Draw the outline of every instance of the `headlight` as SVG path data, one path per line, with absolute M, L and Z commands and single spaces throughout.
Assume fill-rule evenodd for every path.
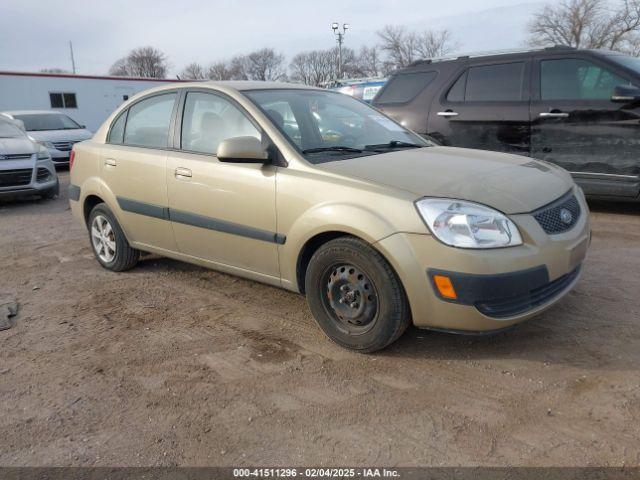
M 515 224 L 503 214 L 489 207 L 471 202 L 451 199 L 433 198 L 425 198 L 416 202 L 417 209 L 430 230 L 439 240 L 448 245 L 463 248 L 477 249 L 515 246 L 523 244 L 521 236 Z
M 49 149 L 55 149 L 55 147 L 53 143 L 48 141 L 37 141 L 37 143 L 38 143 L 42 146 Z
M 46 148 L 42 147 L 40 147 L 40 148 L 37 155 L 37 159 L 40 160 L 48 160 L 52 157 L 51 156 L 49 152 Z

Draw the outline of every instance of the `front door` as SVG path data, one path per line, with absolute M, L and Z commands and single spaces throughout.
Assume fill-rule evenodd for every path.
M 220 94 L 194 90 L 186 93 L 178 149 L 169 153 L 167 167 L 168 192 L 171 221 L 179 251 L 193 257 L 273 277 L 279 277 L 277 246 L 282 243 L 281 236 L 277 235 L 275 201 L 277 167 L 270 165 L 220 162 L 216 157 L 218 144 L 224 139 L 249 135 L 261 138 L 260 130 L 234 101 Z
M 167 162 L 167 149 L 172 116 L 177 97 L 176 91 L 150 96 L 136 103 L 122 113 L 112 125 L 102 152 L 101 175 L 108 187 L 116 197 L 116 201 L 120 209 L 119 218 L 130 241 L 159 248 L 175 251 L 175 242 L 168 216 L 168 202 L 166 176 Z
M 611 101 L 614 88 L 619 85 L 630 85 L 630 79 L 610 65 L 593 58 L 561 58 L 550 56 L 536 59 L 533 76 L 534 96 L 531 106 L 531 141 L 533 157 L 555 163 L 570 171 L 587 194 L 637 197 L 640 186 L 640 162 L 638 154 L 640 143 L 640 110 L 637 105 L 625 105 Z
M 529 155 L 529 60 L 474 65 L 459 73 L 449 89 L 439 98 L 435 98 L 430 110 L 427 132 L 444 145 Z

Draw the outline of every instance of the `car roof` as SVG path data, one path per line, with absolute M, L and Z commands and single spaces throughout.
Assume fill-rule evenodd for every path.
M 600 56 L 621 55 L 621 53 L 607 50 L 587 49 L 577 49 L 573 47 L 563 46 L 554 46 L 545 48 L 502 51 L 491 51 L 462 54 L 426 59 L 418 60 L 412 63 L 405 68 L 409 69 L 418 68 L 440 63 L 447 63 L 447 64 L 477 59 L 485 61 L 518 59 L 526 55 L 542 54 L 549 55 L 564 55 L 572 53 L 587 53 Z
M 4 114 L 13 116 L 14 115 L 39 114 L 62 114 L 64 113 L 58 111 L 52 110 L 18 110 L 16 111 L 8 111 L 0 112 Z
M 175 84 L 158 86 L 140 92 L 133 98 L 139 98 L 151 93 L 161 92 L 167 90 L 171 90 L 187 88 L 210 88 L 225 91 L 234 90 L 238 92 L 254 90 L 268 90 L 287 89 L 314 90 L 325 91 L 327 90 L 301 84 L 269 81 L 192 81 L 179 84 Z
M 240 91 L 246 90 L 267 89 L 304 89 L 321 90 L 316 87 L 313 87 L 301 84 L 284 82 L 270 81 L 208 81 L 204 83 L 214 86 L 223 86 Z

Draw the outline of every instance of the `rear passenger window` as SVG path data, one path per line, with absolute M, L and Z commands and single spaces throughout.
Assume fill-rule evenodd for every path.
M 608 70 L 585 60 L 577 59 L 559 59 L 541 61 L 541 100 L 609 100 L 613 93 L 614 88 L 619 85 L 631 85 L 628 80 Z
M 375 100 L 376 104 L 406 103 L 410 101 L 414 98 L 436 78 L 437 72 L 404 73 L 399 74 L 393 77 Z
M 126 127 L 124 133 L 124 144 L 158 148 L 166 148 L 168 145 L 168 136 L 172 113 L 176 97 L 175 93 L 154 96 L 141 101 L 130 107 L 126 123 Z
M 468 72 L 466 84 L 465 101 L 470 102 L 503 101 L 518 101 L 522 100 L 523 94 L 523 90 L 525 63 L 510 63 L 505 64 L 471 67 Z
M 121 144 L 123 141 L 125 125 L 127 115 L 126 111 L 122 113 L 112 125 L 108 137 L 107 142 L 115 144 Z

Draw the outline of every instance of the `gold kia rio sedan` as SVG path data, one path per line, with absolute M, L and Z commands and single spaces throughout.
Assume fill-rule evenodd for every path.
M 75 216 L 87 226 L 90 242 L 98 262 L 107 269 L 120 272 L 134 267 L 142 250 L 178 259 L 305 294 L 314 317 L 325 333 L 339 345 L 363 352 L 379 350 L 397 339 L 411 322 L 418 327 L 460 333 L 477 334 L 503 330 L 536 315 L 562 298 L 577 282 L 590 240 L 589 214 L 583 194 L 564 169 L 525 157 L 436 146 L 364 103 L 339 93 L 292 84 L 253 82 L 175 84 L 142 92 L 121 106 L 89 140 L 76 145 L 71 160 L 70 205 Z

